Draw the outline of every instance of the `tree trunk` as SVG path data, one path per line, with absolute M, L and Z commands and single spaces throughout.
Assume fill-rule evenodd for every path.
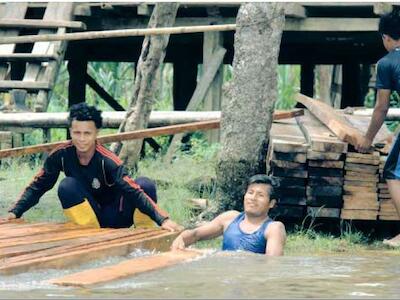
M 247 179 L 252 175 L 265 171 L 265 157 L 275 100 L 277 96 L 277 79 L 278 57 L 284 21 L 284 13 L 281 5 L 277 3 L 250 3 L 240 6 L 237 18 L 237 28 L 234 41 L 235 53 L 233 64 L 233 71 L 232 98 L 222 104 L 221 131 L 221 150 L 217 168 L 217 199 L 222 210 L 233 209 L 243 209 L 243 196 Z
M 125 119 L 121 124 L 119 132 L 130 131 L 147 127 L 148 122 L 153 103 L 156 98 L 158 77 L 158 70 L 165 56 L 166 50 L 169 40 L 169 35 L 152 35 L 145 37 L 142 48 L 137 67 L 137 72 L 135 82 L 134 91 L 127 115 Z M 176 15 L 179 5 L 178 3 L 156 3 L 148 25 L 149 28 L 162 27 L 169 27 L 174 25 Z M 122 147 L 120 153 L 120 158 L 126 163 L 127 167 L 133 167 L 140 157 L 140 150 L 142 146 L 143 140 L 125 142 Z M 113 145 L 112 150 L 118 152 L 119 145 Z

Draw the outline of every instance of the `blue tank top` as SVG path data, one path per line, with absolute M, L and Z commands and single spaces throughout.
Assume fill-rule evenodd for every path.
M 231 251 L 241 250 L 265 254 L 265 251 L 267 242 L 264 236 L 264 233 L 267 227 L 272 221 L 271 219 L 267 219 L 260 227 L 259 229 L 254 232 L 249 234 L 242 231 L 239 225 L 244 218 L 244 212 L 242 212 L 230 223 L 228 227 L 225 231 L 223 235 L 223 241 L 222 250 L 226 250 Z

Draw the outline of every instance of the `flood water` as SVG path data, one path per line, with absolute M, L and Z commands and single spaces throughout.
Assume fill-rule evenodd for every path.
M 44 298 L 48 299 L 91 298 L 249 298 L 385 298 L 400 298 L 400 256 L 373 255 L 369 256 L 301 256 L 268 257 L 260 255 L 241 253 L 231 253 L 211 251 L 200 258 L 167 268 L 88 288 L 77 288 L 52 286 L 43 281 L 59 277 L 85 269 L 117 263 L 123 258 L 111 258 L 105 261 L 97 262 L 65 270 L 45 270 L 9 276 L 0 276 L 0 298 Z M 132 253 L 131 257 L 150 254 L 149 253 Z

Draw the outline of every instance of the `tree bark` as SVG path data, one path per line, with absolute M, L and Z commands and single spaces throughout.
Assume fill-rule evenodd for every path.
M 149 118 L 157 91 L 158 71 L 166 53 L 166 49 L 169 41 L 169 35 L 154 35 L 145 37 L 138 63 L 134 91 L 129 110 L 125 119 L 120 126 L 120 132 L 129 131 L 147 127 Z M 169 27 L 174 25 L 175 19 L 179 4 L 175 3 L 157 3 L 151 16 L 148 27 L 151 28 L 158 27 Z M 127 167 L 134 167 L 140 156 L 140 150 L 142 146 L 143 140 L 137 140 L 124 143 L 120 152 L 120 158 L 126 163 Z M 118 153 L 118 146 L 114 144 L 112 150 Z
M 221 150 L 217 168 L 217 191 L 216 195 L 221 210 L 236 209 L 242 209 L 244 192 L 248 178 L 253 175 L 265 171 L 265 157 L 275 100 L 277 96 L 277 79 L 278 57 L 284 21 L 284 13 L 282 7 L 279 3 L 251 3 L 240 6 L 237 18 L 237 28 L 234 41 L 235 53 L 233 64 L 233 79 L 231 99 L 222 103 L 221 132 Z

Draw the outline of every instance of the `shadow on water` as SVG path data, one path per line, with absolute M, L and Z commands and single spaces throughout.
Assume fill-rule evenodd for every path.
M 0 298 L 45 298 L 50 299 L 77 298 L 240 298 L 397 298 L 400 293 L 400 287 L 397 282 L 400 275 L 400 256 L 295 256 L 273 257 L 244 253 L 213 252 L 213 251 L 197 259 L 171 267 L 88 288 L 71 288 L 52 286 L 44 282 L 49 279 L 59 277 L 85 269 L 114 264 L 125 258 L 113 258 L 103 261 L 84 265 L 74 269 L 64 270 L 48 270 L 9 276 L 0 276 Z M 132 257 L 152 254 L 148 252 L 132 253 Z

